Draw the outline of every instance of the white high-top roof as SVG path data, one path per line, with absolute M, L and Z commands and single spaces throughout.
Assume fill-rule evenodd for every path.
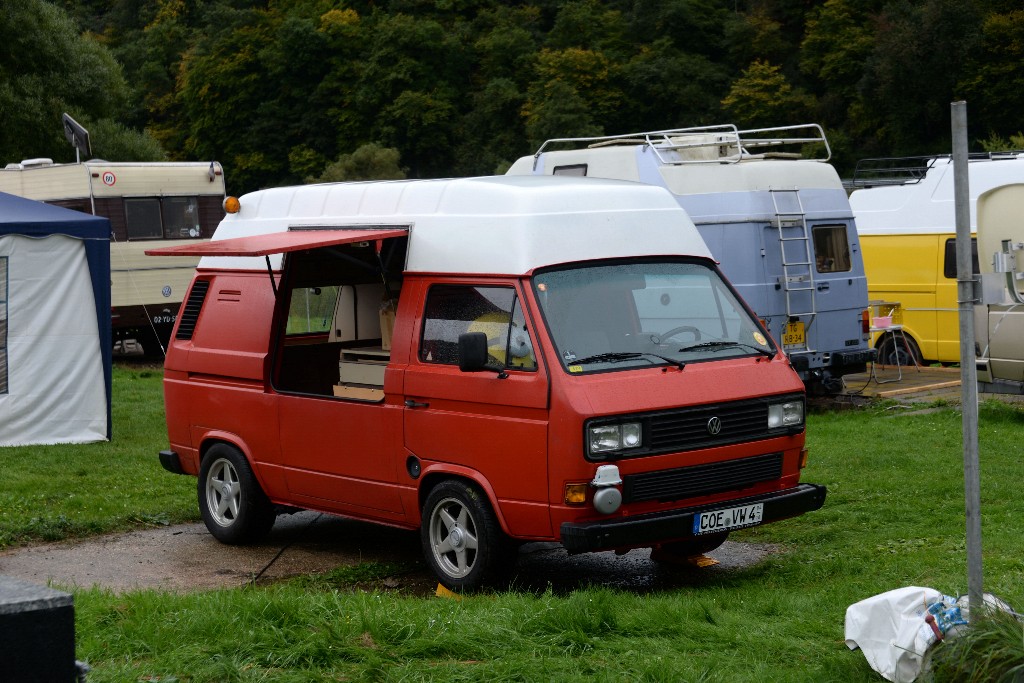
M 691 220 L 666 189 L 632 182 L 570 177 L 499 176 L 461 179 L 343 183 L 274 188 L 242 196 L 240 212 L 228 215 L 217 229 L 213 241 L 315 228 L 331 229 L 389 227 L 409 228 L 408 272 L 524 274 L 542 266 L 604 258 L 679 255 L 712 257 Z M 205 256 L 198 267 L 266 270 L 263 257 Z M 271 256 L 271 267 L 280 268 L 280 256 Z
M 922 234 L 955 232 L 954 179 L 954 167 L 951 158 L 941 157 L 934 160 L 920 182 L 858 189 L 851 194 L 850 203 L 855 215 L 858 232 L 862 234 Z M 971 159 L 968 164 L 970 220 L 972 232 L 976 229 L 976 204 L 978 196 L 994 188 L 1013 183 L 1024 183 L 1024 154 L 1015 154 L 993 159 Z

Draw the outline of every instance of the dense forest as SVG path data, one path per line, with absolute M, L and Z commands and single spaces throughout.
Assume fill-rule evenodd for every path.
M 858 158 L 949 152 L 949 102 L 967 100 L 972 149 L 1000 149 L 1019 143 L 1024 96 L 1024 9 L 1009 0 L 526 0 L 58 0 L 18 0 L 0 8 L 0 163 L 41 156 L 74 161 L 74 151 L 63 138 L 59 117 L 65 110 L 91 130 L 94 156 L 114 160 L 190 159 L 222 161 L 231 193 L 320 178 L 463 176 L 499 172 L 547 138 L 621 133 L 727 123 L 753 128 L 814 122 L 825 126 L 840 173 L 849 173 Z

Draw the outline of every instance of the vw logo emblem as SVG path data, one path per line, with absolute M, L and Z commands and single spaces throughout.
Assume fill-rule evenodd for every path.
M 172 290 L 170 286 L 164 286 L 162 290 L 162 293 L 164 297 L 168 297 L 172 294 Z
M 722 423 L 720 418 L 716 416 L 709 418 L 706 426 L 708 433 L 712 435 L 718 435 L 721 431 L 722 427 Z

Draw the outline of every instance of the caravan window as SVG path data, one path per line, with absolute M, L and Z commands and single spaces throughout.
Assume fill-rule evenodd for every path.
M 7 335 L 8 319 L 8 257 L 0 257 L 0 394 L 8 394 Z
M 162 201 L 162 213 L 165 237 L 170 239 L 177 238 L 199 238 L 201 234 L 197 197 L 164 197 Z
M 816 257 L 817 272 L 822 273 L 851 271 L 850 251 L 847 236 L 847 229 L 845 225 L 825 225 L 812 228 L 814 250 Z
M 198 238 L 202 235 L 199 219 L 198 198 L 193 196 L 185 197 L 145 197 L 125 198 L 124 205 L 127 235 L 129 240 L 158 239 L 179 239 Z
M 156 198 L 133 198 L 125 200 L 125 214 L 128 239 L 159 239 L 163 237 L 163 232 L 161 222 L 160 200 Z

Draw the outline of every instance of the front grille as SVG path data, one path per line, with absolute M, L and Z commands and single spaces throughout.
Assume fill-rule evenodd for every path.
M 768 407 L 766 401 L 756 400 L 697 407 L 651 415 L 649 419 L 650 452 L 676 452 L 749 441 L 768 437 Z M 712 434 L 708 426 L 712 418 L 718 418 L 722 427 L 718 434 Z
M 775 480 L 781 477 L 783 456 L 782 452 L 754 457 L 625 476 L 623 480 L 623 502 L 658 501 L 670 501 L 713 494 L 728 491 L 737 491 L 762 482 Z

